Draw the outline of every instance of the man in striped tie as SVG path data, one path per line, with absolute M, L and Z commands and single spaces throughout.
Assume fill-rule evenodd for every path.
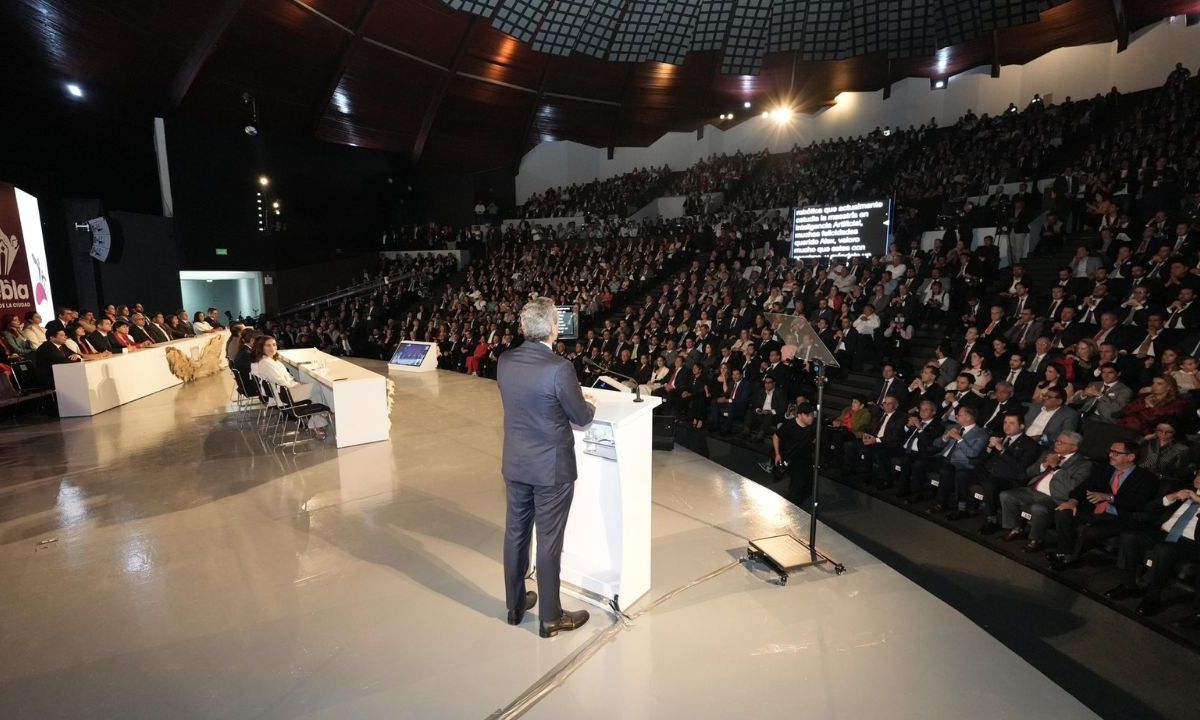
M 1161 510 L 1166 519 L 1154 533 L 1125 533 L 1121 535 L 1120 562 L 1126 573 L 1126 581 L 1107 592 L 1106 598 L 1118 600 L 1134 597 L 1142 597 L 1136 611 L 1143 616 L 1155 615 L 1162 610 L 1162 593 L 1174 579 L 1179 563 L 1200 561 L 1200 545 L 1197 541 L 1197 526 L 1200 513 L 1200 474 L 1196 474 L 1191 487 L 1171 493 L 1152 503 L 1151 510 Z M 1189 629 L 1200 629 L 1200 591 L 1192 594 L 1192 613 L 1177 622 L 1179 626 Z M 1147 564 L 1142 561 L 1148 549 L 1152 549 L 1149 564 L 1139 588 L 1136 575 Z

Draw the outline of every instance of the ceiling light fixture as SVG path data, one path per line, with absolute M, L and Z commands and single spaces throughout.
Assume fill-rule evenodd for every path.
M 81 98 L 85 95 L 82 89 L 78 84 L 73 83 L 69 83 L 66 85 L 66 89 L 71 96 L 75 98 Z
M 258 182 L 260 186 L 265 187 L 269 186 L 270 182 L 269 178 L 263 174 L 258 177 Z

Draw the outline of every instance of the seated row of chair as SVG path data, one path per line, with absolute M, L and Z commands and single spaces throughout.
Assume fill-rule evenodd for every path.
M 275 447 L 291 447 L 294 454 L 298 445 L 306 441 L 300 440 L 301 431 L 307 420 L 316 416 L 324 416 L 327 420 L 332 412 L 328 406 L 307 400 L 296 401 L 287 387 L 245 374 L 234 368 L 229 368 L 236 384 L 231 398 L 240 423 L 245 412 L 257 406 L 259 410 L 259 425 L 270 438 Z M 288 431 L 288 427 L 294 422 L 296 429 Z

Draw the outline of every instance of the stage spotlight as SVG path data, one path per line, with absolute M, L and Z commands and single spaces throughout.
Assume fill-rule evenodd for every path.
M 272 204 L 273 209 L 279 209 L 280 207 L 280 202 L 275 200 Z
M 751 102 L 747 101 L 746 100 L 743 104 L 743 108 L 749 109 L 751 106 Z
M 733 113 L 729 113 L 727 117 L 727 120 L 732 120 L 734 119 L 734 115 Z
M 258 130 L 256 124 L 250 123 L 252 124 L 247 124 L 244 128 L 244 133 L 251 137 L 255 137 L 258 133 Z
M 943 79 L 938 79 L 933 82 L 933 89 L 944 89 L 946 86 L 946 81 Z
M 761 115 L 762 118 L 765 119 L 771 117 L 771 113 L 768 111 L 763 111 Z
M 260 186 L 265 187 L 269 186 L 270 182 L 269 178 L 264 175 L 260 175 L 258 179 Z
M 82 88 L 77 84 L 73 83 L 70 83 L 66 85 L 67 92 L 73 97 L 76 98 L 82 98 L 84 95 Z

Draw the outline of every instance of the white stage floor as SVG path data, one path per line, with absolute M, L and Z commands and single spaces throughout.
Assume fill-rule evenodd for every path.
M 840 577 L 827 568 L 807 569 L 779 587 L 768 572 L 736 566 L 673 597 L 604 639 L 613 619 L 596 609 L 584 630 L 540 640 L 532 613 L 518 629 L 505 624 L 500 556 L 504 515 L 499 398 L 493 381 L 438 372 L 424 376 L 392 374 L 397 383 L 391 442 L 346 449 L 304 449 L 296 456 L 263 450 L 252 424 L 239 428 L 224 410 L 231 382 L 224 376 L 169 390 L 96 416 L 5 429 L 0 436 L 0 715 L 6 718 L 488 718 L 514 703 L 585 644 L 606 640 L 573 674 L 526 710 L 527 718 L 1055 718 L 1095 718 L 1090 711 L 966 618 L 835 533 L 822 527 L 819 544 L 850 569 Z M 748 538 L 807 531 L 807 515 L 768 490 L 684 450 L 654 453 L 653 588 L 630 612 L 743 556 Z

